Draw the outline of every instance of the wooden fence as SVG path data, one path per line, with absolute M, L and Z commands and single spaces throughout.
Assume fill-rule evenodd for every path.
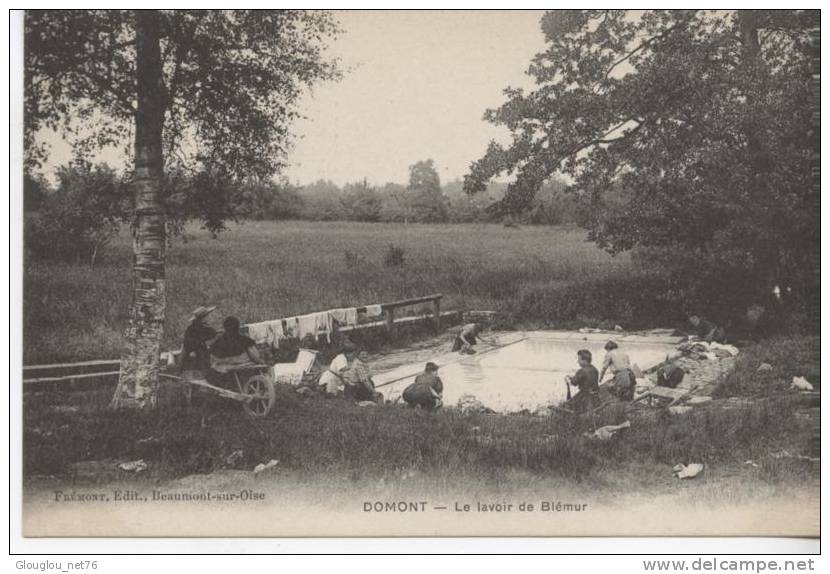
M 35 385 L 42 386 L 69 384 L 70 389 L 78 382 L 93 382 L 97 380 L 105 380 L 117 377 L 119 373 L 120 362 L 117 358 L 110 360 L 94 360 L 71 363 L 66 363 L 39 365 L 27 365 L 23 367 L 23 377 L 24 389 Z M 395 333 L 396 325 L 395 313 L 397 309 L 431 302 L 432 310 L 430 314 L 436 333 L 441 327 L 441 301 L 443 294 L 433 294 L 425 296 L 386 303 L 380 305 L 383 316 L 383 324 L 386 330 L 391 334 Z M 340 329 L 344 332 L 377 327 L 377 322 Z M 162 352 L 162 361 L 166 363 L 168 355 L 173 352 L 174 356 L 178 351 Z M 366 312 L 367 306 L 357 308 L 357 312 Z M 407 317 L 398 320 L 397 323 L 412 319 Z M 426 316 L 420 316 L 416 319 L 422 319 Z

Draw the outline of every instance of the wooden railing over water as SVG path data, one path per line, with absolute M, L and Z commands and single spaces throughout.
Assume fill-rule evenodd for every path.
M 66 363 L 39 365 L 23 365 L 23 384 L 30 384 L 69 383 L 94 379 L 104 379 L 118 376 L 120 363 L 118 359 L 110 360 L 93 360 L 70 363 Z M 432 307 L 431 315 L 435 332 L 439 331 L 441 327 L 441 304 L 442 294 L 433 294 L 420 297 L 400 300 L 380 305 L 384 319 L 386 331 L 393 335 L 395 331 L 395 315 L 397 310 L 405 307 L 431 303 Z M 375 327 L 375 322 L 348 328 L 352 331 L 358 329 Z M 358 313 L 365 312 L 368 306 L 357 307 Z M 163 360 L 175 351 L 161 353 Z

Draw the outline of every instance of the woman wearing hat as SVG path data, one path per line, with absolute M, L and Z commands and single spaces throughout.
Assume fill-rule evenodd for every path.
M 205 323 L 205 318 L 217 307 L 213 306 L 209 307 L 200 306 L 194 310 L 190 318 L 190 323 L 186 329 L 183 341 L 181 371 L 198 371 L 205 372 L 210 368 L 210 357 L 207 342 L 217 337 L 217 331 Z

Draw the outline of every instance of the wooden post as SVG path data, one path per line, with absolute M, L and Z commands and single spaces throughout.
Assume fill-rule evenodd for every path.
M 434 321 L 435 329 L 436 333 L 440 332 L 441 326 L 440 298 L 436 298 L 433 302 L 433 307 Z
M 394 307 L 388 307 L 385 309 L 386 313 L 386 328 L 388 333 L 393 334 L 394 332 Z

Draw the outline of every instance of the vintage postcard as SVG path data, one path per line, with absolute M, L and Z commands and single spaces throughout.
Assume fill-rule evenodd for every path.
M 23 106 L 23 172 L 22 531 L 23 537 L 757 536 L 820 537 L 820 19 L 818 10 L 345 10 L 29 10 L 22 18 Z

